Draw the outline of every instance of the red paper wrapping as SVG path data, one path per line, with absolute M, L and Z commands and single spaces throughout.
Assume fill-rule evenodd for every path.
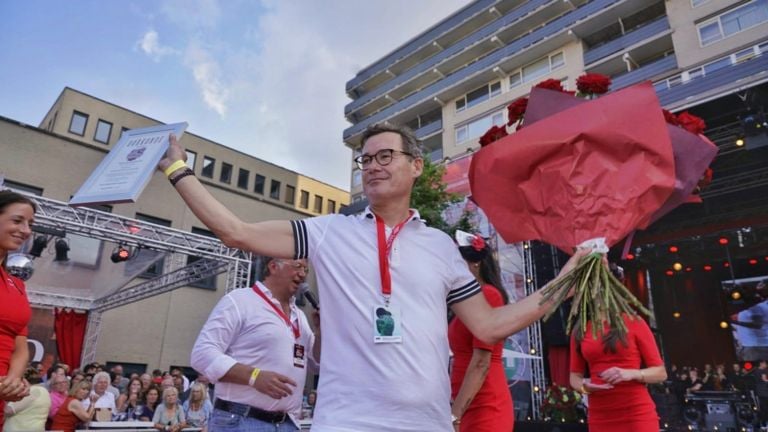
M 582 242 L 597 237 L 605 237 L 608 245 L 613 245 L 635 229 L 647 227 L 653 216 L 669 198 L 675 189 L 675 163 L 669 131 L 653 88 L 648 82 L 579 104 L 578 99 L 573 106 L 534 122 L 539 97 L 548 98 L 546 91 L 532 91 L 526 116 L 526 126 L 513 134 L 480 149 L 473 158 L 469 174 L 472 196 L 507 243 L 536 239 L 550 243 L 569 253 Z

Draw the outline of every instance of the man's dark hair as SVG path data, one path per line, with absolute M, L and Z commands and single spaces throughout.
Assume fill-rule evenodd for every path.
M 387 132 L 391 132 L 400 135 L 403 145 L 403 151 L 410 154 L 415 158 L 423 158 L 423 153 L 413 130 L 405 126 L 400 126 L 387 122 L 383 122 L 368 126 L 362 135 L 361 143 L 361 147 L 364 146 L 368 139 L 376 135 Z
M 264 256 L 262 257 L 261 258 L 261 266 L 260 264 L 261 278 L 262 280 L 271 275 L 269 268 L 269 263 L 276 259 L 273 257 Z

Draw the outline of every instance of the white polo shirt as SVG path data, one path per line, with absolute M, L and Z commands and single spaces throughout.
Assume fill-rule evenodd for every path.
M 216 397 L 229 401 L 245 404 L 271 411 L 285 411 L 296 414 L 300 412 L 307 369 L 314 342 L 314 335 L 303 312 L 297 308 L 292 298 L 291 303 L 291 322 L 299 327 L 300 335 L 298 340 L 305 348 L 305 368 L 294 366 L 293 354 L 296 341 L 292 330 L 278 313 L 260 296 L 251 287 L 234 290 L 222 298 L 213 310 L 198 336 L 191 354 L 191 366 L 216 382 Z M 218 381 L 238 362 L 243 364 L 278 373 L 289 377 L 297 383 L 292 395 L 278 400 L 259 392 L 251 386 Z M 268 288 L 259 281 L 257 285 L 273 304 L 280 308 L 279 301 L 273 298 Z
M 355 216 L 329 215 L 292 222 L 296 245 L 296 258 L 309 258 L 318 278 L 323 341 L 318 400 L 313 420 L 312 432 L 345 432 L 388 431 L 409 432 L 452 431 L 450 411 L 450 387 L 448 371 L 447 306 L 480 293 L 480 288 L 450 237 L 440 231 L 426 226 L 416 213 L 403 227 L 393 244 L 389 262 L 392 282 L 391 306 L 401 311 L 402 343 L 374 344 L 374 307 L 383 303 L 378 257 L 376 222 L 369 208 L 363 214 Z

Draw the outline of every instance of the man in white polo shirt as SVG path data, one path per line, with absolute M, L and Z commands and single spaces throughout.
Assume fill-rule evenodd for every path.
M 316 432 L 371 432 L 380 430 L 403 432 L 448 431 L 461 421 L 451 417 L 447 333 L 447 304 L 478 338 L 494 343 L 524 328 L 544 314 L 546 307 L 539 304 L 543 297 L 538 293 L 501 308 L 491 308 L 480 293 L 480 288 L 450 238 L 442 232 L 426 226 L 415 209 L 409 208 L 412 187 L 423 168 L 423 159 L 416 138 L 409 129 L 379 123 L 364 132 L 362 155 L 355 160 L 363 171 L 363 187 L 371 206 L 360 216 L 329 215 L 296 221 L 243 222 L 213 197 L 184 165 L 186 154 L 173 137 L 166 156 L 159 165 L 190 208 L 226 245 L 269 256 L 308 258 L 317 272 L 325 348 L 312 430 Z M 585 252 L 579 252 L 562 269 L 568 271 Z
M 234 290 L 222 298 L 209 316 L 198 337 L 191 354 L 191 366 L 216 382 L 216 398 L 209 428 L 212 432 L 223 431 L 249 431 L 268 430 L 276 432 L 293 432 L 299 429 L 296 420 L 302 408 L 302 394 L 310 358 L 315 366 L 319 358 L 320 336 L 315 337 L 304 313 L 295 305 L 295 296 L 308 271 L 306 260 L 291 260 L 264 258 L 262 269 L 263 280 L 250 288 Z

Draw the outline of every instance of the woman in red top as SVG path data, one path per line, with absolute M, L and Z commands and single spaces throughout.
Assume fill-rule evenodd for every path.
M 29 354 L 27 342 L 28 325 L 31 315 L 31 309 L 27 298 L 24 284 L 22 280 L 8 274 L 5 270 L 5 262 L 9 253 L 20 248 L 31 234 L 31 227 L 37 207 L 29 198 L 14 192 L 6 190 L 0 192 L 0 264 L 0 325 L 0 427 L 4 422 L 3 413 L 5 401 L 18 401 L 28 394 L 30 385 L 21 378 L 29 360 Z
M 663 363 L 650 328 L 643 319 L 624 316 L 628 331 L 623 338 L 605 323 L 603 335 L 596 338 L 592 337 L 592 323 L 588 322 L 583 337 L 578 337 L 575 329 L 571 337 L 570 352 L 571 352 L 570 385 L 575 389 L 588 395 L 588 422 L 590 432 L 659 432 L 659 420 L 655 405 L 648 392 L 646 385 L 664 381 L 667 376 Z M 584 380 L 584 372 L 589 369 L 591 378 L 589 382 Z
M 96 394 L 91 395 L 91 382 L 84 380 L 73 385 L 69 392 L 69 395 L 63 403 L 55 415 L 51 424 L 50 430 L 69 432 L 75 432 L 79 423 L 87 423 L 93 417 L 95 410 L 95 403 L 98 398 Z M 91 399 L 89 407 L 86 409 L 82 402 L 90 395 Z
M 474 337 L 468 329 L 459 319 L 455 318 L 450 322 L 448 334 L 450 346 L 454 356 L 451 378 L 453 406 L 452 411 L 455 429 L 465 432 L 509 432 L 513 430 L 513 405 L 502 361 L 503 341 L 493 345 L 487 344 Z M 491 307 L 501 307 L 509 301 L 502 286 L 497 262 L 484 240 L 478 236 L 473 236 L 459 231 L 456 236 L 459 243 L 459 249 L 470 270 L 482 286 L 482 291 Z

